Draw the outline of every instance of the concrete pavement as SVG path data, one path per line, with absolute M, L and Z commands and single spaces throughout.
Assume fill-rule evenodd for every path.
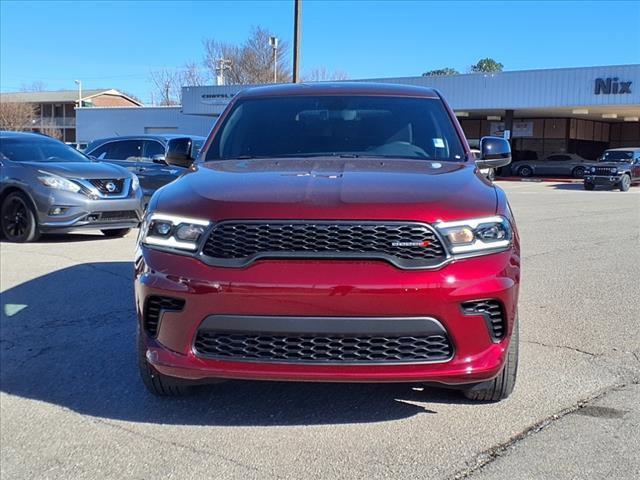
M 640 187 L 627 192 L 584 192 L 579 184 L 504 183 L 518 222 L 523 242 L 523 280 L 520 307 L 521 335 L 521 370 L 513 397 L 496 404 L 471 404 L 454 392 L 403 385 L 353 385 L 229 382 L 209 388 L 195 397 L 177 400 L 157 399 L 148 395 L 138 379 L 135 363 L 133 294 L 131 286 L 134 234 L 115 240 L 84 234 L 47 238 L 33 245 L 0 244 L 2 307 L 0 340 L 0 477 L 4 478 L 305 478 L 549 478 L 610 478 L 636 478 L 637 459 L 629 457 L 640 438 L 637 407 L 640 372 L 640 294 Z M 579 447 L 563 453 L 561 446 L 570 441 Z M 580 415 L 580 411 L 597 412 L 600 416 Z

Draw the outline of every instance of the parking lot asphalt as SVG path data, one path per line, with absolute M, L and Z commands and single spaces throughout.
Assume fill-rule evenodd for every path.
M 508 400 L 493 404 L 472 404 L 454 392 L 401 384 L 371 385 L 229 382 L 207 388 L 193 398 L 160 400 L 147 394 L 137 376 L 131 262 L 136 233 L 115 241 L 91 234 L 45 237 L 38 244 L 0 244 L 2 307 L 0 335 L 0 472 L 1 479 L 24 478 L 261 478 L 436 478 L 640 478 L 640 410 L 640 186 L 627 192 L 609 191 L 585 192 L 578 184 L 504 183 L 522 236 L 523 276 L 520 303 L 521 349 L 520 370 L 515 392 Z

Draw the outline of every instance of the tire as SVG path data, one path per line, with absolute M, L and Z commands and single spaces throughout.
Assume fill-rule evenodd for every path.
M 533 171 L 531 167 L 527 166 L 523 166 L 518 169 L 518 175 L 522 177 L 529 177 L 533 175 Z
M 595 189 L 595 185 L 594 184 L 585 182 L 584 185 L 584 189 L 589 191 L 593 191 Z
M 619 185 L 619 187 L 620 191 L 625 192 L 629 190 L 631 185 L 631 179 L 629 175 L 628 174 L 624 174 L 621 179 Z
M 464 396 L 468 399 L 481 402 L 495 402 L 505 399 L 512 393 L 515 386 L 517 376 L 519 353 L 519 330 L 517 318 L 514 324 L 514 330 L 510 341 L 505 364 L 501 372 L 495 379 L 477 384 L 463 391 Z
M 111 238 L 117 238 L 126 236 L 132 229 L 130 228 L 119 228 L 121 229 L 117 229 L 101 230 L 101 231 L 106 237 Z
M 147 390 L 155 396 L 164 397 L 180 397 L 189 395 L 193 393 L 195 387 L 187 381 L 167 376 L 159 373 L 149 363 L 146 358 L 146 348 L 139 332 L 138 335 L 137 347 L 138 351 L 138 366 L 141 379 Z
M 23 243 L 36 241 L 40 235 L 36 216 L 29 200 L 22 192 L 13 192 L 7 196 L 0 207 L 0 223 L 3 236 L 7 241 L 17 243 Z
M 572 172 L 572 176 L 575 178 L 583 178 L 585 173 L 585 168 L 580 166 L 575 168 L 574 168 Z

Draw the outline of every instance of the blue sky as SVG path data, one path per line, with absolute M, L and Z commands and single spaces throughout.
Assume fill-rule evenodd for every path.
M 418 75 L 427 70 L 449 66 L 464 72 L 480 58 L 490 56 L 503 63 L 506 70 L 640 63 L 640 2 L 583 2 L 575 1 L 499 2 L 343 1 L 303 0 L 301 71 L 319 67 L 346 72 L 350 78 Z M 179 67 L 189 60 L 200 60 L 203 54 L 202 39 L 213 38 L 227 42 L 240 42 L 246 38 L 252 26 L 263 26 L 292 44 L 293 1 L 184 1 L 100 2 L 96 1 L 38 2 L 0 0 L 0 90 L 17 91 L 22 85 L 41 80 L 51 89 L 74 89 L 73 79 L 81 79 L 85 88 L 118 88 L 134 93 L 147 102 L 150 98 L 149 70 L 160 67 Z

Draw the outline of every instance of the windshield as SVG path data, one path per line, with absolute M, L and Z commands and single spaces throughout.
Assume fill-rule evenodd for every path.
M 88 158 L 72 147 L 56 141 L 44 138 L 43 139 L 37 138 L 20 139 L 16 138 L 0 138 L 0 156 L 12 161 L 19 162 L 40 162 L 44 163 L 59 162 L 91 162 Z
M 601 161 L 606 162 L 630 162 L 633 158 L 633 151 L 628 151 L 615 150 L 611 151 L 605 151 L 602 157 L 601 156 Z
M 218 131 L 206 155 L 206 161 L 235 158 L 255 158 L 329 156 L 410 158 L 464 161 L 464 150 L 450 117 L 439 99 L 371 96 L 289 96 L 239 100 Z

